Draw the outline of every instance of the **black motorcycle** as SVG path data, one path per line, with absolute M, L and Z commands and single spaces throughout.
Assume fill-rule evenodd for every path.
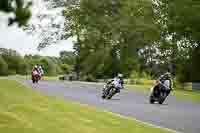
M 158 104 L 163 104 L 163 103 L 168 95 L 167 94 L 162 84 L 163 83 L 161 83 L 158 81 L 157 81 L 155 86 L 151 88 L 150 93 L 149 101 L 151 105 L 152 104 L 156 102 L 160 103 Z
M 106 83 L 108 84 L 104 85 L 102 92 L 102 99 L 110 99 L 117 93 L 117 89 L 115 88 L 113 84 L 109 83 Z

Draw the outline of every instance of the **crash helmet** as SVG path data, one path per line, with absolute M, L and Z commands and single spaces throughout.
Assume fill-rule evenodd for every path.
M 39 67 L 36 65 L 33 67 L 36 69 Z
M 119 78 L 123 78 L 123 74 L 120 73 L 116 76 Z
M 170 72 L 166 72 L 164 75 L 165 78 L 170 79 L 171 77 L 171 73 Z

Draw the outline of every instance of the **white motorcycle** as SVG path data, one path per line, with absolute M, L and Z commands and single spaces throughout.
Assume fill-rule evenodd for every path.
M 104 85 L 104 86 L 102 90 L 102 99 L 111 99 L 117 92 L 118 94 L 117 90 L 112 83 L 111 83 Z

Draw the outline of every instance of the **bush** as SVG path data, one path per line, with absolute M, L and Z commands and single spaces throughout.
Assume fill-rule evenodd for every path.
M 145 79 L 149 79 L 149 80 L 153 78 L 148 74 L 146 72 L 142 72 L 141 77 Z
M 153 85 L 154 84 L 154 80 L 151 80 L 151 76 L 144 72 L 140 75 L 139 72 L 135 71 L 134 70 L 131 74 L 130 79 L 128 83 L 130 84 L 134 84 L 149 85 Z
M 138 79 L 140 78 L 139 73 L 136 71 L 132 71 L 130 77 L 130 83 L 132 84 L 136 84 L 140 81 Z
M 8 73 L 8 75 L 16 75 L 16 73 L 17 75 L 16 70 L 10 70 L 9 68 Z
M 64 73 L 65 74 L 69 74 L 71 72 L 72 68 L 70 65 L 66 64 L 61 64 L 61 66 L 60 66 L 62 70 Z
M 86 75 L 85 74 L 82 78 L 83 81 L 92 82 L 96 82 L 97 80 L 90 74 Z
M 51 59 L 47 58 L 44 58 L 40 60 L 40 64 L 42 65 L 44 71 L 44 75 L 49 76 L 53 76 L 57 75 L 56 69 L 56 65 Z
M 56 73 L 60 75 L 61 74 L 63 74 L 63 71 L 59 65 L 56 65 Z
M 1 75 L 3 76 L 8 75 L 8 66 L 4 59 L 0 56 L 0 75 Z
M 14 53 L 10 52 L 12 53 L 3 53 L 2 56 L 3 60 L 4 59 L 8 66 L 9 72 L 10 70 L 9 75 L 10 73 L 13 74 L 15 73 L 16 74 L 20 68 L 20 64 L 23 60 L 23 59 L 20 55 L 16 54 L 13 52 Z
M 29 66 L 24 60 L 20 62 L 19 67 L 17 73 L 17 74 L 24 75 L 28 74 L 29 70 Z
M 153 85 L 155 81 L 154 80 L 146 79 L 141 79 L 141 84 L 146 85 Z

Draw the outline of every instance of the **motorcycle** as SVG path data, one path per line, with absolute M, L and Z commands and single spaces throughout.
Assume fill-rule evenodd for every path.
M 102 90 L 102 99 L 111 99 L 117 92 L 117 90 L 112 83 L 108 83 L 105 85 L 104 86 Z
M 169 86 L 169 82 L 167 81 L 166 81 L 163 83 L 159 82 L 161 81 L 156 81 L 155 85 L 150 90 L 150 95 L 149 100 L 150 104 L 154 104 L 156 102 L 160 103 L 158 104 L 163 104 L 163 103 L 168 95 L 166 92 L 166 89 L 163 89 L 164 87 Z

